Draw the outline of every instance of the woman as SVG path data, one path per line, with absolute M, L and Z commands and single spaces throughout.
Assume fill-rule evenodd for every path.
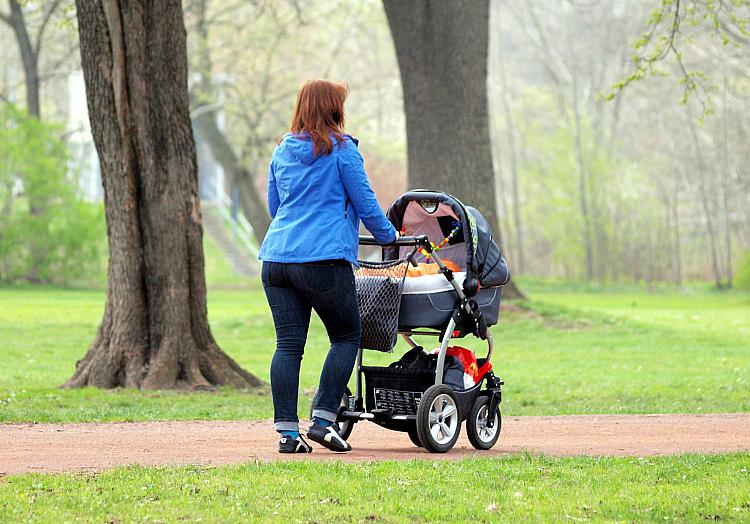
M 279 453 L 308 453 L 313 450 L 299 433 L 297 410 L 299 374 L 312 308 L 316 311 L 326 328 L 331 344 L 321 375 L 318 392 L 313 407 L 313 419 L 307 437 L 333 451 L 346 452 L 352 449 L 336 432 L 335 422 L 342 397 L 352 372 L 360 340 L 360 321 L 352 265 L 356 265 L 359 219 L 379 242 L 384 244 L 394 242 L 398 235 L 380 207 L 368 181 L 356 139 L 344 133 L 344 103 L 348 93 L 347 85 L 323 80 L 305 82 L 299 92 L 291 123 L 291 131 L 282 138 L 271 159 L 268 181 L 268 203 L 272 221 L 261 247 L 259 257 L 263 261 L 262 282 L 273 317 L 277 336 L 277 348 L 270 366 L 275 428 L 280 434 Z

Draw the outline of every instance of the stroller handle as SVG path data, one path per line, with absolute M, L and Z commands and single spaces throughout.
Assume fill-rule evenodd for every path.
M 432 251 L 432 247 L 427 236 L 425 235 L 421 235 L 417 236 L 404 236 L 400 237 L 394 242 L 383 244 L 379 243 L 373 236 L 359 236 L 359 245 L 390 246 L 419 246 L 430 252 Z

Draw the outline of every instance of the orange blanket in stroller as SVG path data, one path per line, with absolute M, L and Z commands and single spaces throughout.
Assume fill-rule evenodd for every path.
M 369 268 L 361 267 L 355 272 L 359 276 L 374 276 L 401 277 L 403 269 L 399 266 L 395 266 L 387 269 L 375 268 Z M 435 263 L 419 263 L 416 268 L 409 264 L 407 272 L 407 277 L 417 277 L 431 275 L 435 275 L 439 273 L 439 266 Z M 446 267 L 454 272 L 459 272 L 463 270 L 455 263 L 449 260 L 443 260 Z
M 417 267 L 409 266 L 407 273 L 407 276 L 412 277 L 416 277 L 430 275 L 434 275 L 439 273 L 439 266 L 435 263 L 419 263 Z M 443 260 L 443 262 L 447 268 L 454 272 L 460 272 L 461 270 L 459 266 L 450 260 Z

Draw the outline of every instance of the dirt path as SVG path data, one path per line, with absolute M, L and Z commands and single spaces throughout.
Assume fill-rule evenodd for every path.
M 506 417 L 501 438 L 493 451 L 478 453 L 470 446 L 464 431 L 453 451 L 442 455 L 430 454 L 413 446 L 405 433 L 388 431 L 368 422 L 358 423 L 350 439 L 355 451 L 348 454 L 335 454 L 319 447 L 304 459 L 361 461 L 391 459 L 452 459 L 470 456 L 497 456 L 526 450 L 559 456 L 574 455 L 658 455 L 689 452 L 713 453 L 750 451 L 750 414 L 713 414 L 709 415 L 621 415 L 534 417 Z M 300 460 L 300 456 L 279 455 L 276 451 L 276 436 L 269 421 L 189 421 L 181 422 L 55 424 L 0 424 L 0 475 L 31 472 L 96 471 L 127 464 L 155 465 L 166 464 L 229 464 L 255 460 Z

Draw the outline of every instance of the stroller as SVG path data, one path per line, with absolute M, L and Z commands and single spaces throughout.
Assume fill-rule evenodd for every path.
M 461 422 L 465 421 L 469 440 L 475 449 L 488 450 L 497 442 L 501 429 L 500 401 L 503 382 L 492 371 L 493 340 L 489 327 L 499 322 L 501 287 L 511 279 L 506 262 L 497 244 L 493 241 L 488 223 L 476 209 L 466 206 L 452 195 L 426 190 L 412 190 L 399 197 L 389 208 L 387 216 L 402 235 L 395 243 L 382 247 L 382 261 L 362 261 L 354 273 L 362 322 L 362 338 L 356 362 L 354 395 L 347 389 L 343 397 L 337 421 L 339 433 L 346 440 L 357 421 L 368 420 L 388 429 L 407 432 L 413 444 L 433 452 L 448 452 L 458 440 Z M 448 379 L 458 366 L 455 357 L 448 355 L 450 341 L 471 334 L 488 342 L 487 357 L 476 359 L 475 381 L 464 382 Z M 392 352 L 400 333 L 412 349 L 400 361 L 384 367 L 362 365 L 364 349 Z M 437 336 L 441 346 L 436 354 L 426 354 L 412 337 L 423 335 Z M 359 236 L 360 246 L 378 246 L 373 237 Z

